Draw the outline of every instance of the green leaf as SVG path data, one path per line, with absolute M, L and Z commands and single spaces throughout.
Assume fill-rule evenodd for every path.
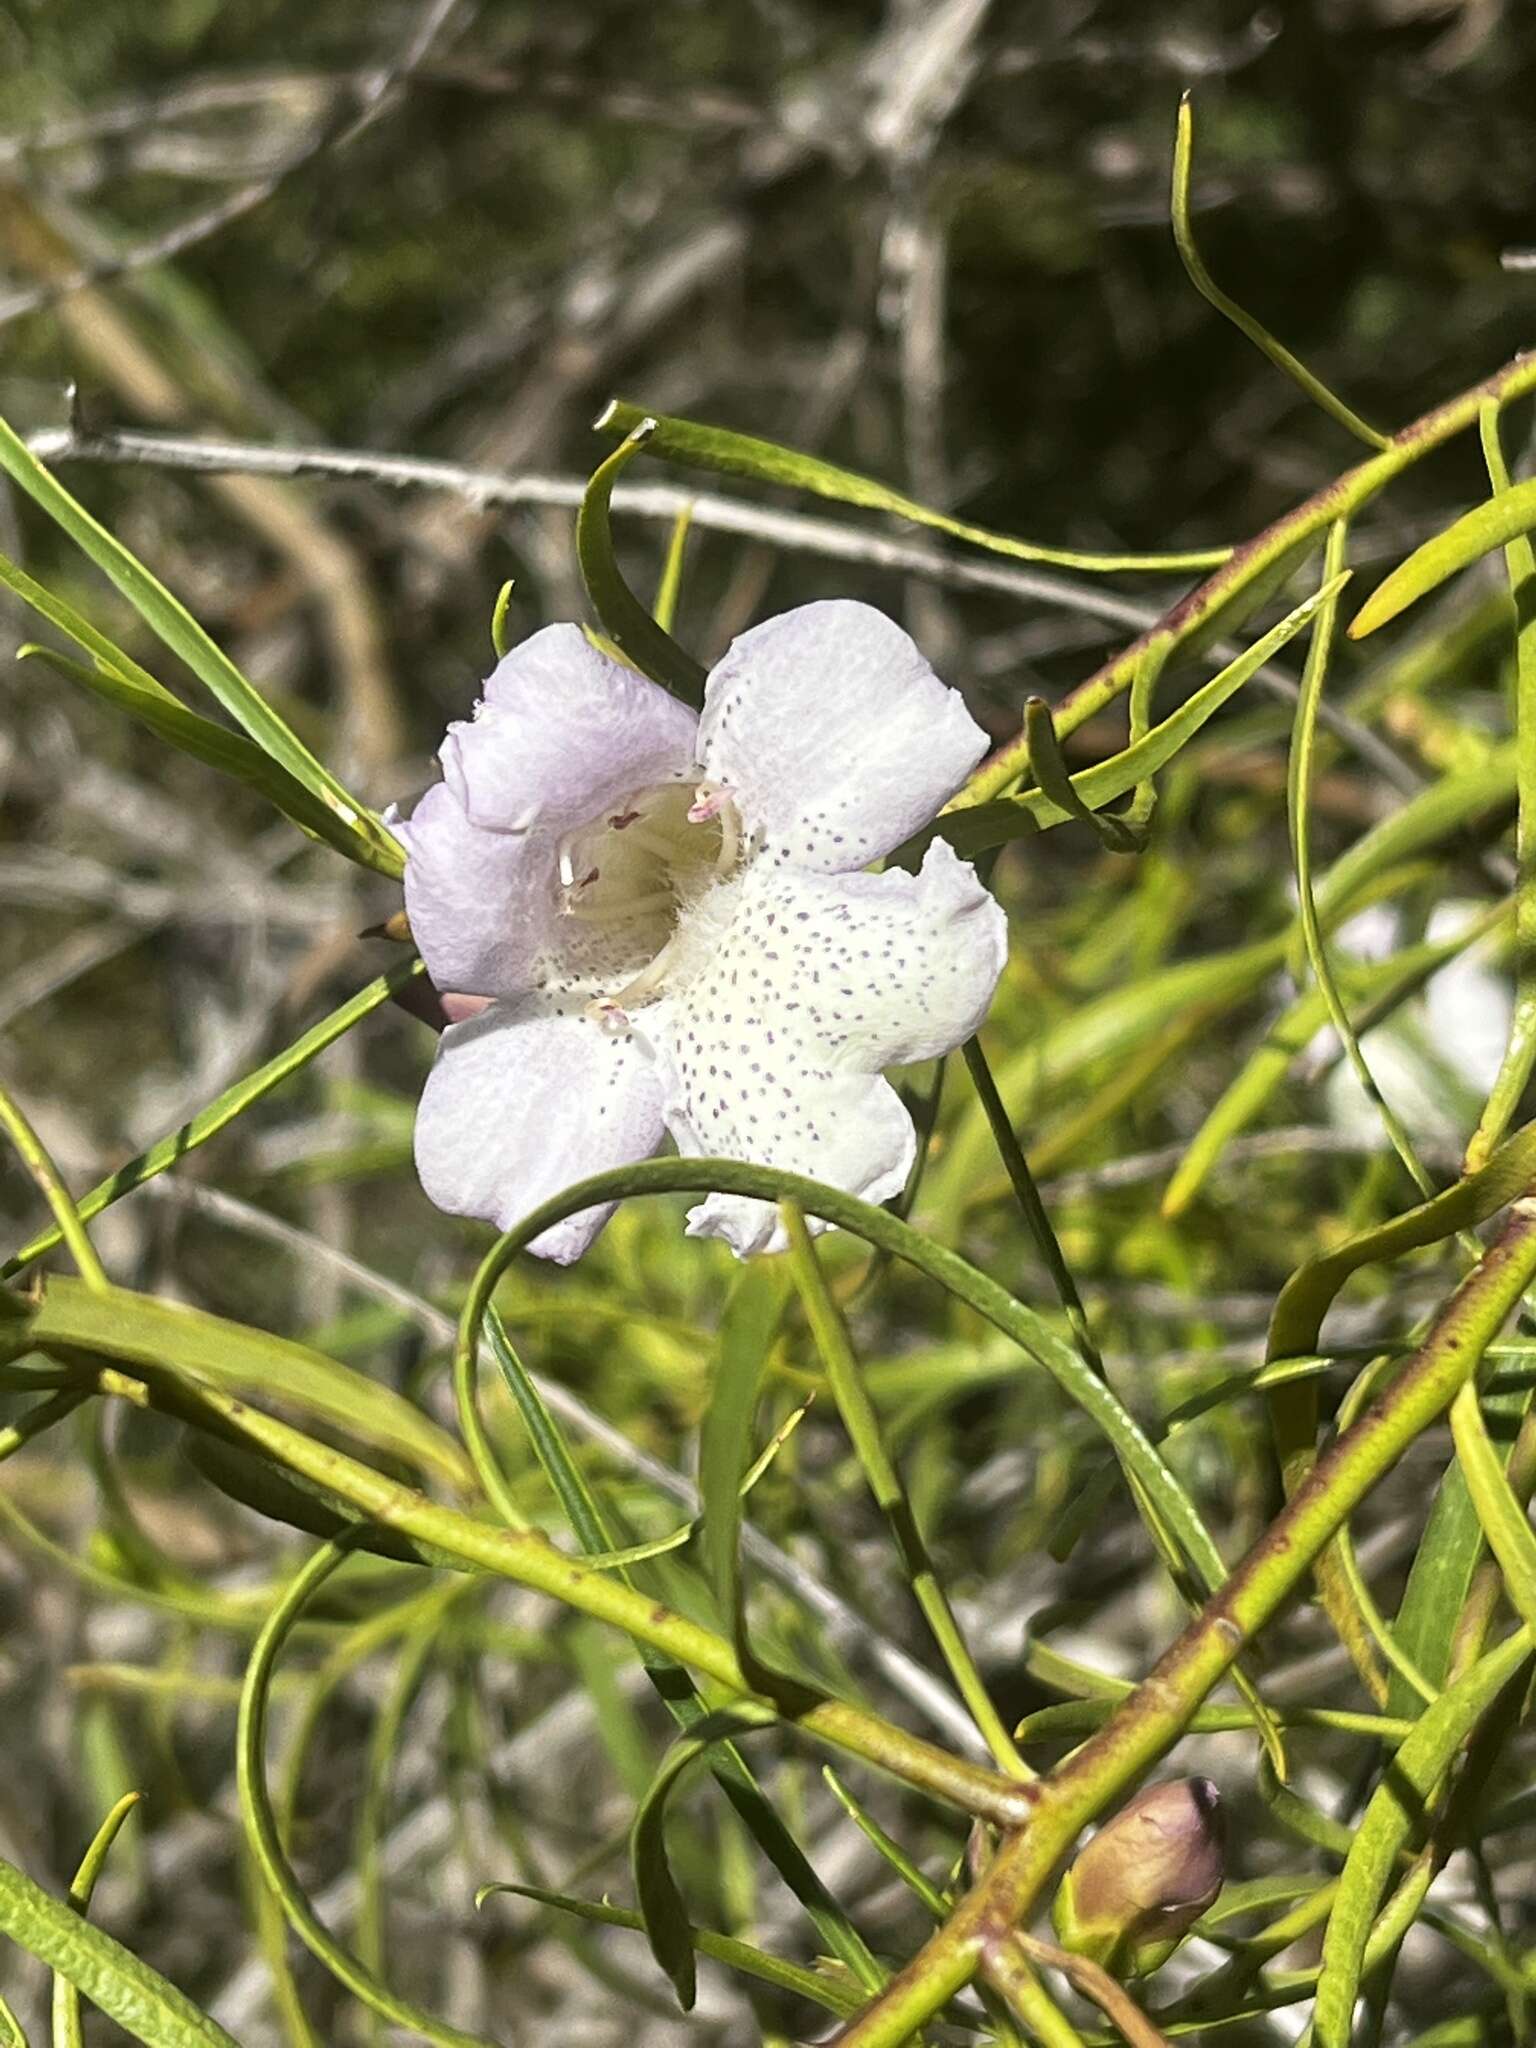
M 29 2048 L 28 2042 L 15 2013 L 2 1994 L 0 1994 L 0 2048 Z
M 1536 478 L 1499 492 L 1458 519 L 1451 526 L 1422 545 L 1392 571 L 1362 607 L 1348 628 L 1351 639 L 1360 639 L 1379 629 L 1415 602 L 1498 547 L 1505 546 L 1536 528 Z
M 692 703 L 701 702 L 706 670 L 677 644 L 654 615 L 633 595 L 618 568 L 611 532 L 611 500 L 613 487 L 627 465 L 651 437 L 656 422 L 644 417 L 591 476 L 576 520 L 576 551 L 587 593 L 603 629 L 623 656 L 648 676 Z
M 782 445 L 721 428 L 654 413 L 625 400 L 614 399 L 594 423 L 596 431 L 627 437 L 649 420 L 655 422 L 648 439 L 651 454 L 680 465 L 749 478 L 753 481 L 808 491 L 817 496 L 882 512 L 931 528 L 1001 556 L 1085 570 L 1171 572 L 1215 566 L 1228 559 L 1230 549 L 1156 555 L 1096 554 L 1041 546 L 963 522 L 936 511 L 879 482 Z
M 251 742 L 186 709 L 171 694 L 150 694 L 106 667 L 92 669 L 51 648 L 31 642 L 18 649 L 18 660 L 35 660 L 108 702 L 184 753 L 253 789 L 313 840 L 327 844 L 348 858 L 359 859 L 360 840 L 343 821 Z
M 867 1990 L 878 1990 L 885 1978 L 869 1949 L 756 1782 L 737 1748 L 726 1742 L 710 1765 L 723 1792 L 795 1898 L 800 1902 L 825 1945 Z M 611 1539 L 602 1512 L 537 1386 L 524 1367 L 494 1306 L 489 1306 L 484 1322 L 494 1353 L 541 1464 L 584 1551 L 599 1558 L 612 1559 Z M 641 1659 L 674 1720 L 689 1733 L 704 1721 L 705 1709 L 690 1679 L 671 1659 L 641 1644 Z M 463 1355 L 454 1364 L 466 1440 L 472 1443 L 480 1425 L 465 1381 Z M 628 1579 L 628 1564 L 616 1566 Z
M 263 1066 L 239 1080 L 186 1123 L 107 1177 L 76 1204 L 80 1218 L 86 1222 L 139 1186 L 158 1175 L 201 1146 L 424 972 L 420 959 L 409 958 L 367 985 Z M 0 1278 L 9 1278 L 62 1241 L 62 1232 L 56 1228 L 41 1232 L 0 1268 Z
M 1321 1973 L 1317 1985 L 1314 2025 L 1318 2048 L 1347 2048 L 1373 1924 L 1401 1850 L 1421 1826 L 1434 1791 L 1480 1717 L 1531 1656 L 1532 1637 L 1524 1626 L 1480 1660 L 1423 1713 L 1412 1734 L 1403 1741 L 1354 1834 L 1324 1938 Z
M 180 1304 L 114 1287 L 100 1291 L 65 1276 L 48 1276 L 30 1311 L 24 1340 L 46 1350 L 56 1346 L 83 1350 L 154 1373 L 183 1377 L 244 1399 L 273 1399 L 336 1428 L 378 1452 L 397 1457 L 460 1488 L 473 1484 L 471 1467 L 455 1440 L 396 1392 L 304 1345 Z
M 844 2018 L 859 2010 L 864 2001 L 863 1994 L 838 1982 L 835 1978 L 785 1961 L 758 1948 L 712 1930 L 690 1928 L 690 1937 L 697 1952 L 765 1983 L 797 1994 Z M 477 1907 L 492 1895 L 513 1895 L 565 1912 L 590 1923 L 644 1932 L 645 1924 L 640 1913 L 604 1902 L 589 1901 L 531 1885 L 499 1882 L 482 1886 L 476 1896 Z
M 1395 1638 L 1418 1670 L 1437 1687 L 1443 1686 L 1450 1668 L 1456 1632 L 1485 1545 L 1482 1527 L 1460 1463 L 1451 1462 L 1442 1475 L 1393 1625 Z M 1484 1393 L 1484 1405 L 1516 1427 L 1530 1405 L 1533 1390 L 1529 1386 Z M 1412 1689 L 1395 1676 L 1391 1680 L 1386 1709 L 1393 1715 L 1418 1715 L 1422 1704 Z M 1501 1464 L 1508 1458 L 1509 1443 L 1495 1446 Z
M 764 1260 L 746 1265 L 736 1280 L 721 1321 L 715 1370 L 700 1435 L 699 1480 L 702 1508 L 700 1545 L 703 1564 L 718 1606 L 723 1630 L 735 1643 L 738 1656 L 754 1688 L 773 1698 L 778 1680 L 750 1655 L 742 1613 L 740 1553 L 743 1478 L 748 1462 L 752 1428 L 765 1366 L 788 1297 L 782 1262 Z
M 1514 626 L 1517 817 L 1515 996 L 1504 1054 L 1465 1156 L 1468 1167 L 1481 1166 L 1513 1117 L 1536 1065 L 1536 550 L 1524 534 L 1506 544 L 1505 555 Z M 1494 493 L 1509 490 L 1510 478 L 1499 432 L 1497 400 L 1486 399 L 1479 415 L 1485 462 Z
M 1490 1439 L 1482 1414 L 1476 1381 L 1467 1382 L 1450 1408 L 1453 1440 L 1482 1529 L 1502 1573 L 1509 1602 L 1528 1628 L 1536 1631 L 1536 1541 L 1525 1508 L 1515 1496 L 1503 1464 Z
M 1351 572 L 1346 571 L 1321 586 L 1260 639 L 1196 691 L 1165 720 L 1121 752 L 1070 778 L 1070 790 L 1077 810 L 1098 811 L 1147 780 L 1177 754 L 1211 718 L 1279 649 L 1300 632 L 1342 587 Z M 1055 801 L 1043 787 L 945 813 L 925 838 L 940 834 L 969 855 L 1034 829 L 1046 829 L 1068 821 L 1074 814 L 1065 801 Z
M 1251 341 L 1320 408 L 1378 452 L 1392 446 L 1387 436 L 1366 422 L 1329 390 L 1290 350 L 1215 284 L 1195 244 L 1190 207 L 1190 181 L 1193 140 L 1193 114 L 1190 95 L 1186 90 L 1179 108 L 1172 181 L 1171 214 L 1175 243 L 1189 279 L 1205 299 Z
M 134 1790 L 120 1798 L 106 1815 L 79 1866 L 70 1890 L 69 1903 L 82 1917 L 87 1913 L 98 1879 L 112 1845 L 124 1824 L 141 1800 L 141 1794 Z M 52 2001 L 53 2048 L 83 2048 L 79 1990 L 62 1971 L 55 1970 Z
M 732 1741 L 772 1723 L 772 1715 L 754 1713 L 749 1707 L 707 1714 L 667 1752 L 646 1795 L 637 1809 L 631 1834 L 631 1860 L 636 1893 L 652 1953 L 673 1984 L 682 2009 L 691 2011 L 696 1995 L 693 1929 L 667 1855 L 664 1828 L 667 1799 L 684 1772 L 717 1742 Z
M 370 1522 L 339 1496 L 313 1483 L 286 1473 L 262 1457 L 203 1429 L 188 1429 L 184 1450 L 192 1467 L 221 1493 L 270 1520 L 329 1541 L 349 1534 L 355 1547 L 396 1561 L 456 1566 L 457 1561 Z
M 65 1977 L 94 2006 L 147 2048 L 239 2048 L 232 2038 L 165 1979 L 113 1939 L 84 1920 L 74 1906 L 49 1895 L 6 1860 L 0 1858 L 0 1933 Z
M 357 843 L 356 857 L 387 874 L 399 877 L 404 867 L 404 850 L 373 813 L 353 797 L 310 751 L 183 606 L 114 536 L 87 512 L 32 453 L 6 422 L 0 419 L 0 466 L 70 537 L 108 578 L 167 648 L 179 657 L 256 743 L 350 829 Z

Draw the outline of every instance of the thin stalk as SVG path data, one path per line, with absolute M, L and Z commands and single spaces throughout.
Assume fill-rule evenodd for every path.
M 109 1289 L 110 1281 L 87 1232 L 81 1214 L 45 1146 L 20 1108 L 5 1089 L 0 1086 L 0 1122 L 22 1162 L 42 1192 L 55 1217 L 58 1236 L 67 1247 L 83 1280 L 95 1290 Z

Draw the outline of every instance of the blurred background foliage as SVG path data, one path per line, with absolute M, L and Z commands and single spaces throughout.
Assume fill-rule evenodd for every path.
M 0 9 L 0 404 L 22 429 L 105 424 L 412 455 L 577 486 L 603 449 L 589 423 L 611 394 L 806 447 L 977 521 L 1063 547 L 1168 550 L 1235 542 L 1328 481 L 1357 451 L 1187 286 L 1167 230 L 1168 159 L 1179 91 L 1196 91 L 1195 227 L 1216 277 L 1373 421 L 1398 426 L 1528 343 L 1536 276 L 1500 260 L 1536 240 L 1536 20 L 1522 1 L 951 0 L 362 5 L 353 0 L 16 0 Z M 996 875 L 1017 939 L 988 1040 L 1122 1396 L 1149 1423 L 1258 1356 L 1275 1287 L 1303 1256 L 1413 1199 L 1328 1045 L 1303 1032 L 1245 1132 L 1172 1218 L 1161 1198 L 1206 1115 L 1288 1011 L 1287 704 L 1247 690 L 1165 779 L 1151 849 L 1128 862 L 1075 826 L 1007 850 Z M 49 675 L 0 668 L 0 1068 L 81 1190 L 379 972 L 391 896 Z M 254 2045 L 283 2037 L 254 1953 L 230 1808 L 231 1647 L 133 1590 L 268 1584 L 281 1546 L 189 1473 L 170 1428 L 135 1422 L 111 1467 L 58 1437 L 5 1468 L 4 1495 L 112 1584 L 87 1586 L 19 1529 L 0 1567 L 0 1849 L 56 1885 L 126 1784 L 150 1793 L 102 1896 L 105 1920 Z M 506 2040 L 676 2040 L 684 2026 L 631 1937 L 598 1948 L 518 1909 L 470 1910 L 474 1882 L 519 1870 L 592 1892 L 625 1882 L 612 1854 L 663 1723 L 607 1639 L 510 1596 L 446 1611 L 396 1755 L 390 1977 Z M 582 612 L 567 509 L 352 482 L 213 482 L 154 467 L 68 466 L 69 484 L 173 586 L 335 767 L 378 804 L 424 788 L 434 744 L 488 669 L 491 602 L 510 575 L 515 629 Z M 309 1339 L 435 1400 L 444 1332 L 486 1233 L 433 1215 L 409 1169 L 410 1122 L 430 1035 L 386 1010 L 178 1173 L 113 1211 L 95 1233 L 116 1278 Z M 854 1327 L 922 1515 L 1005 1711 L 1021 1714 L 1072 1688 L 1024 1651 L 1024 1616 L 1107 1672 L 1140 1672 L 1179 1616 L 1124 1498 L 1106 1503 L 1064 1563 L 1045 1548 L 1099 1462 L 1085 1425 L 1014 1353 L 909 1275 L 855 1294 Z M 817 595 L 860 595 L 895 612 L 999 738 L 1115 648 L 1176 583 L 1059 576 L 1055 593 L 967 587 L 696 528 L 676 632 L 706 662 L 749 622 Z M 519 1274 L 502 1297 L 533 1363 L 667 1465 L 688 1466 L 729 1259 L 679 1237 L 675 1203 L 630 1207 L 577 1272 Z M 1480 764 L 1507 727 L 1511 644 L 1494 563 L 1403 630 L 1342 658 L 1335 692 L 1388 743 L 1401 773 L 1328 741 L 1315 790 L 1314 838 L 1326 864 L 1424 780 Z M 835 1418 L 819 1403 L 753 1494 L 753 1521 L 865 1620 L 836 1651 L 873 1691 L 867 1629 L 928 1655 Z M 1491 955 L 1367 1039 L 1437 1173 L 1452 1176 L 1500 1045 L 1507 976 Z M 1042 1305 L 1050 1298 L 962 1073 L 949 1075 L 915 1219 Z M 1258 1404 L 1225 1404 L 1174 1438 L 1171 1455 L 1234 1556 L 1276 1499 Z M 364 1662 L 320 1727 L 299 1844 L 320 1894 L 349 1861 L 360 1751 L 391 1677 Z M 1437 845 L 1357 947 L 1394 950 L 1498 900 L 1507 805 Z M 701 1918 L 807 1943 L 727 1814 L 701 1794 L 679 1835 Z M 904 1954 L 922 1921 L 801 1761 L 777 1781 L 880 1950 Z M 1356 560 L 1385 566 L 1486 490 L 1473 438 L 1415 469 L 1361 524 Z M 1445 1443 L 1422 1442 L 1356 1531 L 1390 1613 Z M 37 518 L 3 497 L 0 543 L 157 667 L 128 613 Z M 1302 1854 L 1252 1789 L 1248 1737 L 1185 1745 L 1232 1795 L 1238 1875 L 1286 1869 Z M 1488 1983 L 1431 1936 L 1413 1937 L 1399 1978 L 1400 2032 L 1488 2005 Z M 1357 1292 L 1341 1342 L 1402 1332 L 1458 1270 L 1447 1249 Z M 1297 1616 L 1268 1695 L 1361 1703 L 1323 1624 Z M 584 1452 L 636 1535 L 660 1534 L 678 1514 L 611 1450 Z M 1308 1797 L 1348 1818 L 1359 1753 L 1319 1735 L 1305 1749 Z M 737 1990 L 713 1978 L 690 2031 L 726 2043 L 757 2038 Z M 797 1332 L 775 1362 L 770 1423 L 817 1385 L 813 1351 Z M 298 1978 L 324 2041 L 357 2037 L 348 2002 L 305 1962 Z M 655 580 L 667 527 L 619 519 L 631 581 Z M 504 1413 L 505 1450 L 529 1512 L 556 1522 L 542 1481 Z M 963 1844 L 884 1794 L 938 1875 Z M 5 1168 L 4 1213 L 18 1243 L 40 1222 L 31 1188 Z M 1124 743 L 1108 715 L 1074 736 L 1074 763 Z M 763 1625 L 805 1637 L 804 1613 L 773 1595 Z M 1507 1882 L 1514 1941 L 1531 1920 L 1518 1860 Z

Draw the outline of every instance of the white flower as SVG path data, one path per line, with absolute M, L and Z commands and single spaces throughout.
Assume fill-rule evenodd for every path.
M 948 1051 L 980 1025 L 1005 959 L 1005 918 L 967 865 L 936 840 L 918 872 L 859 873 L 931 819 L 985 752 L 987 738 L 897 625 L 864 604 L 838 600 L 804 606 L 741 635 L 709 676 L 702 716 L 598 650 L 574 624 L 544 628 L 498 663 L 472 722 L 452 726 L 441 750 L 443 780 L 424 795 L 406 829 L 405 899 L 413 934 L 438 989 L 493 998 L 483 1012 L 444 1031 L 418 1114 L 415 1157 L 426 1193 L 442 1209 L 511 1227 L 538 1204 L 590 1174 L 649 1156 L 669 1131 L 683 1154 L 729 1157 L 806 1173 L 879 1203 L 901 1189 L 916 1150 L 912 1122 L 881 1071 Z M 690 1234 L 723 1236 L 740 1255 L 783 1246 L 775 1209 L 764 1202 L 714 1194 L 689 1214 Z M 612 1211 L 592 1208 L 541 1234 L 531 1249 L 564 1263 L 581 1256 Z

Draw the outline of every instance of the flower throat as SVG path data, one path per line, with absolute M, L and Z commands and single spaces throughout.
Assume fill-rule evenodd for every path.
M 561 914 L 594 927 L 634 927 L 635 949 L 651 951 L 650 962 L 618 990 L 594 999 L 586 1012 L 610 1032 L 620 1036 L 630 1029 L 628 1010 L 658 998 L 676 961 L 677 928 L 683 912 L 709 888 L 732 877 L 741 860 L 742 836 L 739 814 L 731 792 L 717 784 L 668 782 L 644 787 L 618 802 L 593 822 L 563 837 L 558 850 Z

